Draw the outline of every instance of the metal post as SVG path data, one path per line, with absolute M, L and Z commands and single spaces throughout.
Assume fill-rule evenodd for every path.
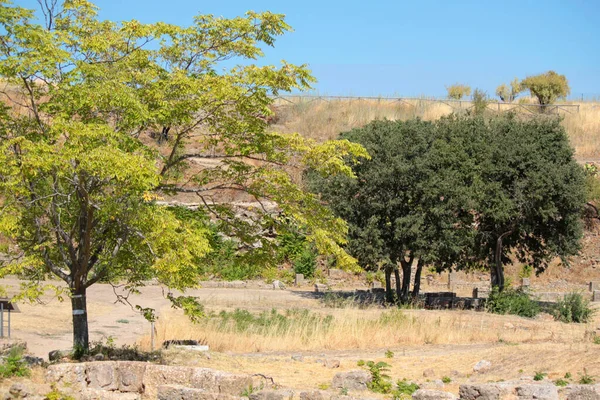
M 0 302 L 0 337 L 4 337 L 4 303 Z
M 8 312 L 8 336 L 10 339 L 11 335 L 11 311 L 9 307 Z

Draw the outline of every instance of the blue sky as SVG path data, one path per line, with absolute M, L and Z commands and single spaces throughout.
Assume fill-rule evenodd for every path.
M 275 47 L 266 51 L 266 56 L 260 63 L 277 65 L 283 59 L 296 64 L 308 63 L 318 81 L 314 88 L 318 93 L 331 95 L 444 96 L 446 85 L 458 82 L 481 88 L 492 96 L 498 84 L 552 69 L 568 77 L 574 98 L 583 95 L 600 97 L 600 26 L 597 22 L 600 15 L 600 0 L 499 0 L 454 0 L 339 1 L 231 0 L 212 1 L 184 0 L 94 0 L 101 9 L 100 17 L 114 20 L 137 19 L 143 22 L 163 21 L 180 24 L 189 24 L 193 15 L 200 13 L 232 17 L 250 10 L 283 13 L 294 31 L 279 39 Z M 15 0 L 17 5 L 34 6 L 35 0 Z

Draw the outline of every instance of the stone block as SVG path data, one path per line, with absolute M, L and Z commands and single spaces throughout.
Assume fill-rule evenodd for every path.
M 592 301 L 595 302 L 600 302 L 600 290 L 594 290 L 593 292 L 593 296 Z
M 77 394 L 77 399 L 84 400 L 141 400 L 142 398 L 141 394 L 137 393 L 124 393 L 116 391 L 113 392 L 100 389 L 87 388 Z
M 65 363 L 63 364 L 57 364 L 49 366 L 46 373 L 46 380 L 48 384 L 56 383 L 59 388 L 68 387 L 76 391 L 80 391 L 87 387 L 86 376 L 86 371 L 85 364 Z
M 117 363 L 117 368 L 118 390 L 121 392 L 131 392 L 142 393 L 144 390 L 144 385 L 143 381 L 144 375 L 146 369 L 147 363 L 141 362 L 122 361 Z
M 295 285 L 297 286 L 301 286 L 305 284 L 305 279 L 303 274 L 296 274 L 295 277 Z
M 524 384 L 516 387 L 516 393 L 519 399 L 527 399 L 550 400 L 559 400 L 558 390 L 554 384 Z
M 594 385 L 569 385 L 559 390 L 560 398 L 567 400 L 600 400 L 600 384 Z
M 485 288 L 474 288 L 473 291 L 473 298 L 478 299 L 486 299 L 489 297 L 490 291 L 489 289 Z
M 238 400 L 240 396 L 233 396 L 224 394 L 214 393 L 201 389 L 188 387 L 180 385 L 162 385 L 157 388 L 157 394 L 156 398 L 159 400 Z
M 374 280 L 371 286 L 372 289 L 381 289 L 382 287 L 382 283 L 380 281 L 376 280 Z
M 250 394 L 249 399 L 252 400 L 292 400 L 294 396 L 294 392 L 292 390 L 284 389 L 277 390 L 263 390 Z
M 456 400 L 458 399 L 454 394 L 437 390 L 420 389 L 412 394 L 412 399 L 417 400 Z
M 460 385 L 459 392 L 459 398 L 462 400 L 480 400 L 503 399 L 514 394 L 515 385 L 510 383 L 501 382 L 499 383 L 477 384 L 466 384 Z
M 589 284 L 589 291 L 593 293 L 596 290 L 600 290 L 600 281 L 591 281 Z
M 323 293 L 327 291 L 328 290 L 328 286 L 324 284 L 318 283 L 316 283 L 315 286 L 315 292 L 319 293 Z
M 144 393 L 147 398 L 156 398 L 158 387 L 164 385 L 180 385 L 187 386 L 190 384 L 190 380 L 193 368 L 182 366 L 172 366 L 148 364 L 144 374 L 143 382 L 145 389 Z
M 372 378 L 371 374 L 366 371 L 362 370 L 352 370 L 354 371 L 343 372 L 337 373 L 334 377 L 332 383 L 332 387 L 335 389 L 362 390 L 367 390 L 367 384 L 371 382 Z
M 99 389 L 112 391 L 118 389 L 117 368 L 117 363 L 113 361 L 92 362 L 86 363 L 86 379 L 88 383 L 88 387 L 94 389 Z
M 304 391 L 300 393 L 300 400 L 326 400 L 330 398 L 330 396 L 327 392 L 319 390 L 314 390 L 312 391 Z
M 531 286 L 530 278 L 522 278 L 521 285 L 523 288 L 527 288 Z

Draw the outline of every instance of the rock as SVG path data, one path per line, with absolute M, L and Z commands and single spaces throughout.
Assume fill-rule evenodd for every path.
M 516 387 L 516 393 L 519 399 L 554 400 L 559 400 L 558 391 L 555 385 L 551 384 L 524 384 Z
M 93 359 L 96 361 L 103 361 L 105 358 L 104 354 L 100 353 L 99 353 L 95 355 L 94 354 Z
M 327 291 L 328 290 L 328 286 L 324 284 L 318 283 L 316 283 L 314 287 L 315 287 L 315 292 L 319 293 L 323 293 Z
M 70 350 L 53 350 L 49 352 L 48 357 L 50 362 L 55 361 L 57 361 L 69 355 L 70 355 Z
M 327 392 L 319 390 L 314 390 L 312 391 L 305 391 L 300 393 L 300 400 L 325 400 L 330 398 L 329 394 Z
M 116 362 L 112 362 L 95 362 L 87 363 L 86 368 L 86 380 L 88 383 L 88 387 L 94 389 L 100 389 L 112 391 L 118 389 L 118 385 L 116 367 Z
M 455 370 L 454 369 L 451 373 L 450 372 L 451 376 L 458 378 L 463 378 L 465 375 L 459 371 Z
M 239 280 L 235 280 L 235 281 L 226 282 L 225 285 L 225 287 L 230 288 L 245 288 L 247 287 L 247 283 L 244 281 Z
M 82 400 L 141 400 L 142 398 L 140 394 L 136 393 L 129 393 L 113 392 L 107 391 L 100 389 L 92 389 L 88 388 L 78 393 L 76 398 Z
M 337 280 L 341 280 L 346 278 L 347 276 L 346 272 L 340 269 L 336 269 L 333 268 L 329 269 L 329 278 Z
M 9 387 L 9 394 L 15 398 L 27 397 L 30 393 L 30 391 L 21 383 L 15 383 Z
M 49 366 L 46 373 L 46 381 L 49 383 L 56 383 L 58 387 L 68 387 L 74 390 L 79 391 L 87 387 L 86 376 L 86 369 L 84 364 L 64 363 L 66 364 L 57 364 Z
M 117 384 L 119 392 L 127 392 L 144 393 L 144 385 L 143 381 L 147 363 L 141 362 L 122 361 L 117 363 L 117 373 L 118 377 Z
M 491 369 L 492 365 L 490 361 L 484 360 L 480 360 L 482 361 L 477 362 L 473 368 L 473 371 L 477 373 L 485 373 L 489 371 Z
M 154 398 L 157 396 L 157 390 L 159 386 L 166 385 L 189 385 L 193 368 L 181 366 L 171 366 L 147 364 L 143 379 L 145 397 Z
M 292 355 L 291 358 L 292 360 L 300 362 L 304 360 L 304 357 L 302 355 L 296 354 L 297 355 Z
M 291 390 L 285 389 L 280 389 L 278 390 L 263 390 L 250 394 L 249 397 L 250 400 L 292 400 L 295 393 Z
M 335 389 L 342 389 L 344 388 L 350 390 L 367 390 L 367 384 L 370 383 L 372 379 L 371 374 L 366 371 L 362 370 L 352 370 L 354 371 L 343 372 L 337 373 L 334 377 L 332 383 L 332 387 Z
M 330 368 L 332 369 L 341 367 L 340 366 L 340 361 L 336 359 L 326 359 L 324 365 L 326 368 Z
M 43 365 L 44 361 L 42 358 L 34 356 L 29 355 L 25 355 L 24 357 L 23 355 L 23 360 L 30 366 L 39 366 Z
M 480 384 L 466 384 L 460 385 L 459 392 L 459 398 L 462 400 L 483 400 L 502 399 L 509 395 L 513 394 L 514 390 L 514 384 L 503 382 L 498 383 Z
M 458 399 L 454 394 L 437 390 L 419 389 L 412 395 L 412 399 L 417 400 L 456 400 Z
M 569 385 L 559 390 L 562 399 L 563 397 L 566 400 L 600 400 L 600 384 L 594 385 Z
M 425 370 L 424 370 L 422 375 L 427 378 L 434 377 L 435 375 L 435 371 L 433 369 L 429 368 Z
M 188 387 L 180 385 L 162 385 L 157 388 L 157 399 L 160 400 L 238 400 L 240 396 L 236 396 L 214 393 L 201 389 Z
M 286 287 L 284 283 L 278 280 L 274 280 L 272 284 L 274 290 L 282 290 L 286 289 Z
M 420 385 L 421 388 L 426 389 L 439 389 L 444 388 L 444 384 L 442 380 L 438 379 L 432 381 L 426 382 Z
M 505 328 L 503 329 L 510 330 L 514 330 L 515 328 L 515 327 L 512 323 L 508 322 L 506 323 L 505 323 L 503 327 Z
M 238 396 L 253 385 L 252 377 L 248 375 L 228 373 L 207 368 L 193 368 L 190 377 L 190 385 L 192 388 L 206 390 L 204 391 L 220 394 L 234 395 Z
M 295 274 L 295 284 L 296 286 L 300 286 L 304 285 L 305 281 L 304 275 L 300 273 L 296 273 L 298 274 Z

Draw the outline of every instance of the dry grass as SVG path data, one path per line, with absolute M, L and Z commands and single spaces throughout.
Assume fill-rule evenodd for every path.
M 453 104 L 456 108 L 458 103 L 433 102 L 427 99 L 419 100 L 395 101 L 384 99 L 351 99 L 328 100 L 310 99 L 291 99 L 292 103 L 280 100 L 276 107 L 277 122 L 271 129 L 285 133 L 297 132 L 305 137 L 321 140 L 333 139 L 340 133 L 362 126 L 373 120 L 380 119 L 402 120 L 417 117 L 427 120 L 435 120 L 454 111 L 461 112 L 448 104 Z M 592 102 L 577 103 L 572 102 L 563 104 L 580 104 L 580 113 L 573 113 L 561 112 L 564 117 L 563 123 L 570 137 L 578 159 L 583 160 L 595 159 L 600 157 L 600 103 Z M 516 103 L 511 105 L 491 105 L 490 109 L 500 108 L 502 112 L 518 105 Z M 470 105 L 463 103 L 461 107 L 466 108 Z
M 183 315 L 174 312 L 164 313 L 157 325 L 157 343 L 171 339 L 194 339 L 203 341 L 216 351 L 223 352 L 313 351 L 328 350 L 371 349 L 410 345 L 482 344 L 495 343 L 534 343 L 541 342 L 570 343 L 585 343 L 590 341 L 589 335 L 593 325 L 566 324 L 555 322 L 551 318 L 532 320 L 508 316 L 493 315 L 481 312 L 467 311 L 384 310 L 378 309 L 363 310 L 348 308 L 339 310 L 319 309 L 298 314 L 284 323 L 277 323 L 267 326 L 252 325 L 242 329 L 232 321 L 223 322 L 222 318 L 214 316 L 194 325 Z M 149 348 L 150 337 L 143 337 L 140 342 L 141 348 Z

